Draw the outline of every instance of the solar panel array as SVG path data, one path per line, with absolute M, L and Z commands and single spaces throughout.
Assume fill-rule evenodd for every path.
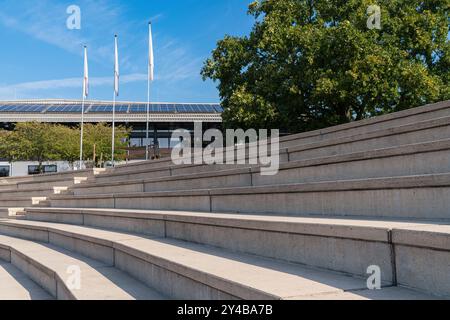
M 81 113 L 82 110 L 82 106 L 80 105 L 58 105 L 54 106 L 50 106 L 47 110 L 48 113 Z
M 0 105 L 0 112 L 11 112 L 32 113 L 39 113 L 44 112 L 47 108 L 47 106 L 39 105 Z
M 113 111 L 113 106 L 111 105 L 92 105 L 90 109 L 88 111 L 91 113 L 112 113 Z M 127 113 L 129 108 L 129 105 L 116 105 L 115 110 L 118 113 Z
M 153 113 L 213 113 L 222 112 L 220 106 L 218 105 L 194 104 L 150 104 L 150 112 Z M 145 113 L 147 110 L 147 106 L 135 104 L 130 106 L 129 113 Z
M 83 107 L 79 104 L 60 104 L 48 105 L 50 104 L 34 105 L 29 104 L 25 105 L 17 104 L 0 105 L 0 112 L 21 113 L 81 113 Z M 152 103 L 150 106 L 150 113 L 222 113 L 224 108 L 217 104 L 164 104 Z M 134 114 L 147 112 L 147 105 L 143 104 L 122 104 L 118 103 L 116 106 L 116 113 L 129 113 Z M 113 108 L 112 104 L 85 104 L 85 113 L 113 113 Z

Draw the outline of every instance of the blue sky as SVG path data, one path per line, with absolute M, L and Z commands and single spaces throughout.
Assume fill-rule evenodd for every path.
M 153 22 L 155 57 L 155 81 L 152 85 L 152 101 L 171 102 L 219 102 L 219 97 L 215 84 L 210 81 L 203 82 L 199 73 L 203 62 L 210 54 L 218 40 L 226 34 L 237 35 L 248 34 L 254 20 L 246 14 L 250 0 L 127 0 L 73 0 L 69 1 L 53 0 L 0 0 L 0 100 L 15 99 L 38 99 L 51 98 L 80 99 L 82 92 L 83 44 L 89 47 L 90 99 L 112 100 L 113 91 L 114 33 L 119 34 L 119 49 L 121 69 L 121 90 L 119 100 L 146 101 L 147 97 L 147 24 L 150 18 Z M 66 21 L 69 16 L 66 12 L 69 5 L 78 5 L 81 10 L 81 30 L 69 30 L 66 26 Z

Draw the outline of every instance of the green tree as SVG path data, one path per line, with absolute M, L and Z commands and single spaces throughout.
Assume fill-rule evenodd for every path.
M 44 123 L 31 122 L 27 123 L 21 123 L 17 124 L 14 134 L 15 139 L 17 142 L 17 156 L 20 160 L 37 161 L 39 165 L 39 171 L 43 173 L 43 162 L 54 160 L 59 160 L 58 155 L 53 145 L 55 138 L 54 125 Z
M 281 128 L 288 132 L 299 132 L 338 124 L 413 107 L 450 98 L 450 63 L 449 18 L 450 0 L 259 0 L 249 5 L 249 13 L 255 17 L 255 24 L 249 36 L 240 37 L 227 36 L 220 41 L 202 69 L 203 78 L 216 81 L 225 111 L 223 116 L 225 127 Z M 368 7 L 376 3 L 381 9 L 381 29 L 368 29 Z
M 16 133 L 12 131 L 0 130 L 0 158 L 8 161 L 9 162 L 13 162 L 19 160 L 20 156 L 19 147 L 20 142 Z
M 105 123 L 100 123 L 96 124 L 86 124 L 84 128 L 84 143 L 83 141 L 84 158 L 87 159 L 93 160 L 94 152 L 94 147 L 96 156 L 95 163 L 97 165 L 101 159 L 106 160 L 111 160 L 112 132 L 112 127 Z M 126 156 L 126 149 L 128 146 L 128 139 L 132 129 L 121 126 L 117 126 L 115 130 L 115 160 L 124 160 Z
M 52 133 L 54 137 L 53 142 L 53 150 L 57 156 L 58 159 L 68 161 L 73 167 L 75 162 L 79 161 L 80 149 L 80 132 L 78 128 L 74 128 L 62 125 L 54 125 L 52 129 Z
M 41 173 L 42 171 L 42 164 L 47 161 L 58 160 L 70 162 L 73 166 L 74 162 L 79 161 L 80 144 L 80 130 L 78 126 L 74 128 L 67 126 L 33 122 L 31 123 L 18 123 L 14 131 L 0 130 L 0 158 L 10 161 L 38 161 Z M 96 155 L 95 164 L 98 165 L 101 159 L 110 160 L 111 156 L 111 149 L 112 127 L 104 123 L 97 124 L 86 124 L 84 128 L 85 131 L 83 143 L 83 159 L 88 160 L 94 160 L 94 152 Z M 117 126 L 115 133 L 115 160 L 124 160 L 126 155 L 126 150 L 128 146 L 128 139 L 132 129 L 121 126 Z

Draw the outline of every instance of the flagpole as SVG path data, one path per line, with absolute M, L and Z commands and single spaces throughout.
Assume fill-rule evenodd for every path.
M 83 149 L 84 127 L 84 120 L 85 102 L 88 92 L 88 76 L 87 55 L 87 48 L 88 47 L 84 46 L 84 67 L 83 84 L 82 105 L 81 112 L 81 116 L 80 143 L 80 155 L 79 170 L 82 170 L 83 158 Z
M 146 160 L 149 160 L 149 129 L 150 109 L 150 64 L 148 67 L 148 76 L 147 99 L 147 105 L 146 124 Z
M 115 167 L 115 156 L 114 158 L 115 151 L 115 116 L 116 98 L 116 92 L 114 92 L 113 97 L 113 111 L 112 130 L 112 158 L 111 156 L 112 162 L 112 167 Z
M 115 35 L 115 56 L 114 61 L 115 59 L 114 66 L 114 82 L 113 103 L 112 125 L 112 153 L 111 155 L 112 167 L 115 167 L 115 126 L 116 96 L 118 96 L 119 92 L 119 69 L 118 52 L 117 35 Z
M 149 58 L 148 65 L 148 75 L 147 98 L 147 104 L 146 127 L 146 160 L 149 160 L 149 132 L 150 112 L 150 93 L 151 81 L 153 81 L 153 72 L 154 64 L 153 51 L 152 28 L 152 24 L 153 23 L 149 22 L 149 53 L 148 60 Z M 154 137 L 154 140 L 158 138 Z
M 83 154 L 83 147 L 84 129 L 84 115 L 85 99 L 85 95 L 83 94 L 82 103 L 81 120 L 81 124 L 80 143 L 80 157 L 79 170 L 82 170 Z

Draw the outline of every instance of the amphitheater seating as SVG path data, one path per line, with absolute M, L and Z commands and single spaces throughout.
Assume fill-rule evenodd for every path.
M 168 159 L 120 166 L 104 171 L 83 171 L 26 178 L 10 178 L 0 181 L 0 278 L 5 277 L 13 290 L 9 297 L 21 299 L 391 299 L 450 299 L 450 139 L 450 100 L 439 103 L 323 130 L 281 138 L 280 170 L 276 176 L 263 176 L 259 165 L 175 165 Z M 71 288 L 67 283 L 67 267 L 78 265 L 88 276 L 81 290 Z M 372 266 L 380 267 L 382 290 L 367 289 L 368 268 Z M 0 298 L 8 297 L 8 292 L 0 288 Z

